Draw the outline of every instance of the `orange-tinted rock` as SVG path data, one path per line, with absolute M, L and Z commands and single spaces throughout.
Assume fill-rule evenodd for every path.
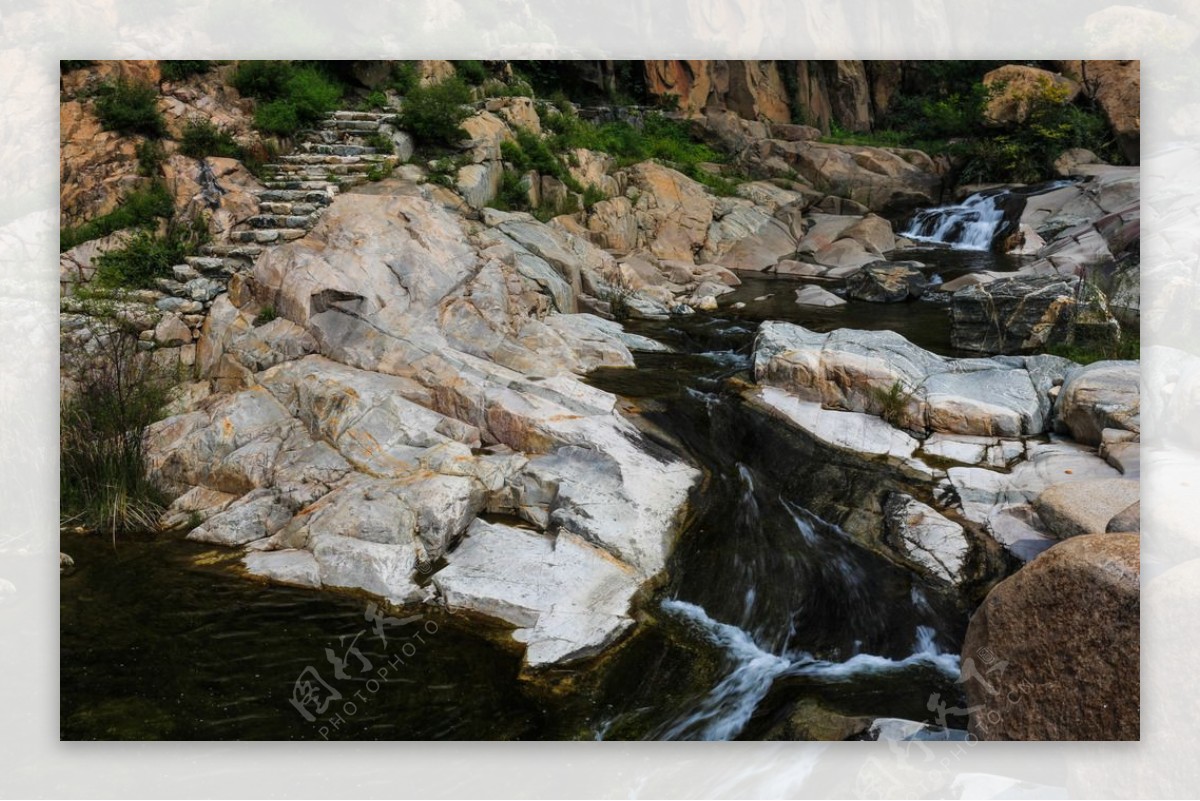
M 1053 547 L 992 589 L 971 620 L 963 647 L 963 668 L 972 734 L 985 740 L 1137 740 L 1140 728 L 1140 538 L 1133 534 L 1095 534 L 1074 537 Z

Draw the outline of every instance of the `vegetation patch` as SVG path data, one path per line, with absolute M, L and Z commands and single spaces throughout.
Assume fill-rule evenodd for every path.
M 165 60 L 160 62 L 160 70 L 163 81 L 178 82 L 192 76 L 208 72 L 213 65 L 213 61 L 201 60 Z
M 154 181 L 144 188 L 133 191 L 125 198 L 117 209 L 77 227 L 61 229 L 60 234 L 60 253 L 68 250 L 82 243 L 103 237 L 122 229 L 145 226 L 163 218 L 170 218 L 174 212 L 172 195 L 162 181 Z
M 170 388 L 175 382 L 169 372 L 156 367 L 149 353 L 139 350 L 136 331 L 112 321 L 97 324 L 91 340 L 94 347 L 64 355 L 64 370 L 76 387 L 60 406 L 60 504 L 62 523 L 110 534 L 114 539 L 119 532 L 154 529 L 165 500 L 147 478 L 142 436 L 146 426 L 162 417 Z
M 202 158 L 211 156 L 240 159 L 244 152 L 230 132 L 206 119 L 195 119 L 189 121 L 183 130 L 180 138 L 179 149 L 182 154 L 196 158 Z
M 469 105 L 472 99 L 470 90 L 462 80 L 455 77 L 427 87 L 415 86 L 409 91 L 398 117 L 399 125 L 411 134 L 419 144 L 440 147 L 452 147 L 467 137 L 460 125 L 474 112 Z
M 256 99 L 259 103 L 255 111 L 254 126 L 265 133 L 290 137 L 302 128 L 313 126 L 337 107 L 346 89 L 325 71 L 317 66 L 288 61 L 241 61 L 233 75 L 230 83 L 242 94 Z
M 136 233 L 125 247 L 108 251 L 97 257 L 96 281 L 99 286 L 109 288 L 153 288 L 155 279 L 171 277 L 173 265 L 183 263 L 185 258 L 196 253 L 200 245 L 207 241 L 207 233 L 200 219 L 189 226 L 174 220 L 169 221 L 164 232 L 144 229 Z
M 152 86 L 121 79 L 115 82 L 102 84 L 98 89 L 95 104 L 95 111 L 104 129 L 126 134 L 140 134 L 152 138 L 164 136 L 166 132 L 165 122 L 157 107 L 158 91 Z

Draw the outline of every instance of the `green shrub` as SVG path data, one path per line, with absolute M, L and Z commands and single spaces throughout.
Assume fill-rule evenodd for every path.
M 389 136 L 377 131 L 364 138 L 366 146 L 373 148 L 378 154 L 393 154 L 395 151 L 395 146 L 393 141 Z
M 170 218 L 173 214 L 173 198 L 163 182 L 155 181 L 144 188 L 132 191 L 114 211 L 76 227 L 60 230 L 60 252 L 68 250 L 83 242 L 103 237 L 123 229 L 150 224 L 158 218 Z
M 60 60 L 60 73 L 65 74 L 92 65 L 94 62 L 90 60 Z
M 589 210 L 597 203 L 606 199 L 604 192 L 594 185 L 590 184 L 584 189 L 582 200 L 584 208 Z
M 476 86 L 481 85 L 488 77 L 488 71 L 481 61 L 455 61 L 451 62 L 455 68 L 456 75 L 469 85 Z
M 398 116 L 399 124 L 420 143 L 441 146 L 453 146 L 467 136 L 460 126 L 473 112 L 467 105 L 471 100 L 471 92 L 459 78 L 452 78 L 428 87 L 415 87 L 410 91 Z
M 162 234 L 147 229 L 137 232 L 124 248 L 109 251 L 97 257 L 96 281 L 100 287 L 153 288 L 155 279 L 170 277 L 172 267 L 183 262 L 186 257 L 195 253 L 198 247 L 206 238 L 198 224 L 192 227 L 169 222 L 166 233 Z
M 138 174 L 143 177 L 155 177 L 159 175 L 162 165 L 166 159 L 165 149 L 161 141 L 153 139 L 147 139 L 137 145 L 136 152 L 138 163 Z
M 482 86 L 484 96 L 490 98 L 515 97 L 534 97 L 533 88 L 526 82 L 520 79 L 515 79 L 509 83 L 496 79 L 488 79 Z
M 342 97 L 344 88 L 315 66 L 301 65 L 286 61 L 240 61 L 231 81 L 240 93 L 259 101 L 255 114 L 255 127 L 265 132 L 282 136 L 291 136 L 301 128 L 314 125 L 326 114 L 336 108 Z
M 230 83 L 244 96 L 264 100 L 276 99 L 283 96 L 287 82 L 293 72 L 292 64 L 287 61 L 240 61 L 231 77 Z
M 915 391 L 907 388 L 901 380 L 895 380 L 892 385 L 885 390 L 877 387 L 870 387 L 870 393 L 878 409 L 878 413 L 881 418 L 893 426 L 901 428 L 905 410 Z
M 277 318 L 277 311 L 273 305 L 265 305 L 256 316 L 254 322 L 254 326 L 260 326 L 270 322 Z
M 212 67 L 212 62 L 205 60 L 169 60 L 160 62 L 160 69 L 163 80 L 174 82 L 181 81 L 193 75 L 205 73 Z
M 62 523 L 116 535 L 122 531 L 154 529 L 165 500 L 148 480 L 142 438 L 144 427 L 161 418 L 173 377 L 156 366 L 149 354 L 139 350 L 136 331 L 117 325 L 114 330 L 94 330 L 90 350 L 64 353 L 64 373 L 74 382 L 75 390 L 60 406 L 60 504 Z
M 127 134 L 140 134 L 150 137 L 160 137 L 166 133 L 166 125 L 155 103 L 159 94 L 153 86 L 131 82 L 121 79 L 113 83 L 107 83 L 100 87 L 95 103 L 96 114 L 105 129 Z
M 499 192 L 493 204 L 495 208 L 504 211 L 525 211 L 529 209 L 528 190 L 524 180 L 524 176 L 512 170 L 505 170 L 502 174 Z
M 377 109 L 385 109 L 388 105 L 388 100 L 386 95 L 383 91 L 377 90 L 372 90 L 359 104 L 360 109 L 367 111 Z
M 258 106 L 255 111 L 254 122 L 255 127 L 261 131 L 266 133 L 284 136 L 289 136 L 298 130 L 301 126 L 299 114 L 295 106 L 284 100 L 276 100 Z
M 230 132 L 205 119 L 193 119 L 188 122 L 181 134 L 179 150 L 183 155 L 199 158 L 214 156 L 232 158 L 241 158 L 242 150 Z
M 405 96 L 419 84 L 419 77 L 415 63 L 411 61 L 402 61 L 393 63 L 392 72 L 392 86 L 400 96 Z

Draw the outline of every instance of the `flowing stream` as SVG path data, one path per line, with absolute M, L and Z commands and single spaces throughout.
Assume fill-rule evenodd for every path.
M 258 584 L 230 575 L 231 551 L 174 539 L 120 538 L 115 550 L 107 539 L 63 534 L 62 546 L 79 568 L 61 582 L 61 732 L 64 739 L 728 739 L 766 736 L 802 704 L 815 704 L 832 714 L 934 721 L 932 697 L 962 706 L 957 657 L 967 617 L 914 574 L 864 547 L 812 509 L 853 502 L 860 482 L 796 451 L 776 424 L 748 407 L 735 389 L 747 372 L 755 329 L 760 319 L 787 319 L 822 331 L 837 327 L 894 328 L 930 350 L 949 351 L 946 310 L 937 304 L 850 304 L 837 310 L 803 308 L 790 301 L 796 282 L 749 277 L 736 295 L 749 301 L 744 310 L 629 324 L 631 330 L 666 343 L 674 354 L 637 353 L 637 368 L 596 371 L 588 380 L 635 403 L 646 434 L 702 465 L 708 478 L 669 565 L 667 581 L 647 603 L 639 630 L 566 693 L 547 691 L 519 678 L 520 653 L 495 633 L 450 616 L 426 616 L 437 632 L 333 730 L 307 721 L 289 704 L 298 675 L 364 628 L 364 601 L 348 596 Z M 377 667 L 397 656 L 367 634 L 359 644 L 363 657 Z M 1005 269 L 1001 263 L 950 259 L 937 269 L 950 273 L 973 269 Z

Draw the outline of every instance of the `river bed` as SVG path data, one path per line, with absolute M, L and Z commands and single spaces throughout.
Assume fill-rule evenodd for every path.
M 733 389 L 729 379 L 745 376 L 756 325 L 763 319 L 790 320 L 821 331 L 844 327 L 896 330 L 930 350 L 950 354 L 947 306 L 930 300 L 891 305 L 853 302 L 836 309 L 809 309 L 794 304 L 795 279 L 748 277 L 717 312 L 627 326 L 674 348 L 675 354 L 636 353 L 637 368 L 597 371 L 589 381 L 622 396 L 642 413 L 647 432 L 704 467 L 707 479 L 672 559 L 665 584 L 646 602 L 638 630 L 581 681 L 560 682 L 557 691 L 521 680 L 519 652 L 495 632 L 454 616 L 428 615 L 408 625 L 426 633 L 409 655 L 400 640 L 380 638 L 365 616 L 366 598 L 259 584 L 233 575 L 230 551 L 171 538 L 120 537 L 115 546 L 106 539 L 64 533 L 61 544 L 79 568 L 61 581 L 61 731 L 64 739 L 719 739 L 768 736 L 797 709 L 816 707 L 830 714 L 937 721 L 937 704 L 962 707 L 957 656 L 966 623 L 965 611 L 948 606 L 914 574 L 859 546 L 837 527 L 813 514 L 787 473 L 817 469 L 817 465 L 762 462 L 762 426 Z M 308 720 L 291 701 L 307 668 L 330 672 L 326 650 L 345 656 L 349 641 L 357 647 L 354 666 L 402 663 L 375 687 L 342 682 L 340 708 L 358 692 L 353 714 Z M 895 255 L 927 262 L 946 279 L 973 269 L 1014 269 L 985 254 L 922 247 Z

